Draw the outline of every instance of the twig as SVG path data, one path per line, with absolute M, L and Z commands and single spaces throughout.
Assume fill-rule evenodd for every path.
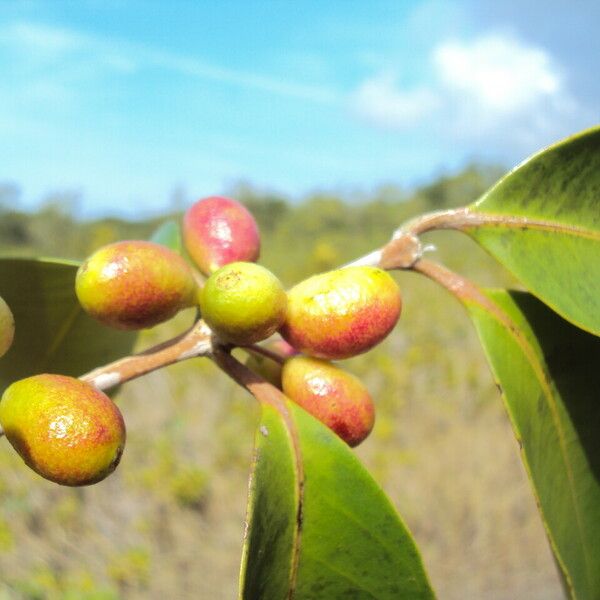
M 104 366 L 98 368 L 80 377 L 81 380 L 91 383 L 99 389 L 105 390 L 126 382 L 160 368 L 178 362 L 191 358 L 210 355 L 213 348 L 213 339 L 211 329 L 200 319 L 192 328 L 185 333 L 173 339 L 138 354 L 123 358 Z
M 270 350 L 262 346 L 256 345 L 252 345 L 248 346 L 239 346 L 243 349 L 255 354 L 261 355 L 281 365 L 285 363 L 286 358 L 275 352 Z
M 596 238 L 597 234 L 589 231 L 581 227 L 521 216 L 497 214 L 475 211 L 468 207 L 428 213 L 407 222 L 395 231 L 391 239 L 386 245 L 359 258 L 344 266 L 377 266 L 388 270 L 397 269 L 411 269 L 422 257 L 424 250 L 419 239 L 420 235 L 429 231 L 449 229 L 463 231 L 485 226 L 521 229 L 533 229 L 558 232 Z
M 246 389 L 261 402 L 271 405 L 275 408 L 282 414 L 287 414 L 287 410 L 285 407 L 285 398 L 282 392 L 250 369 L 241 363 L 226 350 L 218 346 L 213 349 L 211 357 L 215 363 L 237 383 Z

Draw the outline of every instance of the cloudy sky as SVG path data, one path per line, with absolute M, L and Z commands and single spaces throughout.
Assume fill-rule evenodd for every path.
M 593 0 L 529 2 L 478 0 L 447 1 L 373 0 L 301 0 L 143 1 L 93 0 L 69 1 L 0 0 L 0 182 L 15 181 L 21 188 L 23 205 L 33 207 L 49 191 L 70 190 L 80 192 L 84 214 L 116 213 L 130 215 L 162 210 L 175 186 L 183 186 L 190 198 L 221 192 L 236 181 L 245 180 L 292 195 L 323 188 L 369 188 L 387 181 L 409 186 L 478 158 L 511 166 L 541 146 L 600 121 L 600 35 L 600 2 Z

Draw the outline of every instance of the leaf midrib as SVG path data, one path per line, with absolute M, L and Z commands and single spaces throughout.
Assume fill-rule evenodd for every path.
M 496 228 L 519 229 L 527 229 L 557 233 L 588 239 L 596 241 L 600 241 L 600 230 L 596 230 L 587 228 L 577 225 L 550 220 L 540 219 L 532 219 L 531 217 L 507 215 L 476 210 L 478 211 L 469 211 L 471 215 L 481 216 L 481 221 L 470 220 L 460 228 L 466 231 L 477 229 Z

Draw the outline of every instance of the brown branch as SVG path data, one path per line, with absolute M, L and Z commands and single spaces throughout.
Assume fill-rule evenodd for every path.
M 241 386 L 248 390 L 255 398 L 261 402 L 271 405 L 282 414 L 287 414 L 287 410 L 285 407 L 285 397 L 282 392 L 236 359 L 226 350 L 221 347 L 217 346 L 213 349 L 212 357 L 213 361 L 228 375 Z
M 456 209 L 427 213 L 407 222 L 395 231 L 390 241 L 384 246 L 359 258 L 345 266 L 357 266 L 361 265 L 376 266 L 389 270 L 396 269 L 411 269 L 422 257 L 424 250 L 419 239 L 420 234 L 435 230 L 451 230 L 463 231 L 485 226 L 521 229 L 533 229 L 580 236 L 585 238 L 600 239 L 598 232 L 589 230 L 578 226 L 522 216 L 489 213 L 474 211 L 468 206 Z
M 91 383 L 99 389 L 105 390 L 126 382 L 168 365 L 191 358 L 210 355 L 213 347 L 212 332 L 203 320 L 198 320 L 191 329 L 179 336 L 138 354 L 123 358 L 104 366 L 98 368 L 80 377 L 81 380 Z
M 412 270 L 422 274 L 441 285 L 451 293 L 467 308 L 471 305 L 477 305 L 492 314 L 497 320 L 514 333 L 518 333 L 516 325 L 501 308 L 483 293 L 481 289 L 470 280 L 458 274 L 435 262 L 425 259 L 421 259 L 413 265 Z
M 262 346 L 256 345 L 250 345 L 248 346 L 241 346 L 239 347 L 250 352 L 256 354 L 263 356 L 281 365 L 285 363 L 286 358 L 278 353 L 268 349 Z

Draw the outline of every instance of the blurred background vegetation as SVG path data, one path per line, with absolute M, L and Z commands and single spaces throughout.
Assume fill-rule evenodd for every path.
M 120 468 L 104 482 L 90 488 L 68 489 L 46 482 L 27 469 L 5 441 L 0 441 L 0 599 L 234 598 L 236 593 L 248 475 L 257 409 L 252 399 L 231 383 L 206 360 L 197 359 L 162 370 L 122 387 L 117 396 L 128 426 L 128 443 Z M 467 317 L 447 293 L 412 273 L 397 273 L 405 302 L 402 319 L 393 334 L 374 351 L 344 363 L 365 381 L 377 404 L 377 422 L 372 435 L 357 452 L 388 494 L 413 531 L 440 599 L 508 599 L 550 600 L 563 597 L 542 526 L 499 395 Z M 423 212 L 463 205 L 477 198 L 502 172 L 496 167 L 473 164 L 454 176 L 444 176 L 410 192 L 386 185 L 369 193 L 315 193 L 298 202 L 239 183 L 228 192 L 249 207 L 259 222 L 264 243 L 261 261 L 289 285 L 313 273 L 333 268 L 384 243 L 398 224 Z M 164 219 L 182 216 L 182 199 L 176 194 L 171 215 L 138 222 L 109 218 L 86 222 L 77 218 L 77 197 L 70 194 L 51 194 L 36 214 L 19 210 L 19 187 L 0 183 L 0 253 L 83 258 L 98 247 L 115 240 L 147 238 Z M 430 234 L 439 260 L 484 285 L 514 285 L 509 276 L 466 237 L 453 233 Z M 171 336 L 187 326 L 191 315 L 183 313 L 171 322 L 140 335 L 140 349 Z

